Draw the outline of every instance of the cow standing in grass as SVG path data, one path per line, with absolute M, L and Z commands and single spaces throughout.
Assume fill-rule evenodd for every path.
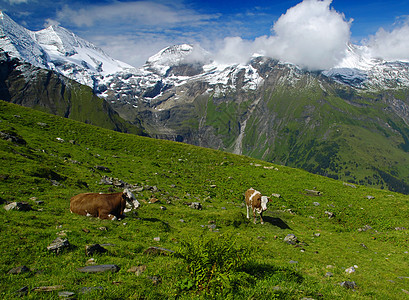
M 262 196 L 262 194 L 258 191 L 252 188 L 249 188 L 245 193 L 245 199 L 247 211 L 247 218 L 250 219 L 249 213 L 249 209 L 251 209 L 253 213 L 254 220 L 254 224 L 256 224 L 256 211 L 260 216 L 261 224 L 264 224 L 262 217 L 262 212 L 266 210 L 267 210 L 267 203 L 272 201 L 271 199 L 266 196 Z
M 106 194 L 98 193 L 84 193 L 72 197 L 70 203 L 70 209 L 72 213 L 75 213 L 80 215 L 96 217 L 103 219 L 116 220 L 123 217 L 124 212 L 128 212 L 139 207 L 140 205 L 131 191 L 126 188 L 123 192 Z

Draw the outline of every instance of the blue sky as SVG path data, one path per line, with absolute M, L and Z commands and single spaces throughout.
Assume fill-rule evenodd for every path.
M 399 40 L 401 50 L 409 53 L 409 41 L 400 41 L 408 25 L 409 1 L 349 0 L 313 0 L 295 1 L 291 0 L 271 1 L 261 0 L 257 1 L 217 0 L 200 1 L 194 0 L 154 0 L 150 1 L 104 0 L 0 0 L 0 8 L 19 24 L 33 31 L 40 30 L 51 24 L 59 24 L 102 48 L 113 57 L 139 67 L 147 58 L 168 45 L 184 43 L 200 44 L 204 48 L 219 54 L 225 52 L 219 57 L 243 59 L 251 51 L 257 51 L 281 57 L 282 53 L 268 51 L 265 47 L 278 47 L 284 44 L 288 47 L 312 47 L 307 40 L 305 45 L 297 41 L 305 36 L 301 31 L 313 24 L 297 24 L 290 17 L 289 10 L 296 16 L 313 20 L 319 18 L 319 14 L 325 15 L 319 24 L 320 28 L 316 33 L 323 36 L 330 35 L 332 40 L 328 42 L 324 39 L 319 39 L 314 43 L 322 49 L 320 42 L 331 45 L 325 50 L 330 52 L 329 56 L 337 56 L 346 39 L 358 44 L 370 42 L 380 50 L 379 43 L 386 41 L 391 44 Z M 290 60 L 300 54 L 295 52 L 285 59 Z M 314 57 L 301 57 L 301 59 L 314 61 Z M 323 25 L 333 20 L 334 24 L 329 26 Z M 324 11 L 321 4 L 325 2 L 327 7 Z M 299 5 L 301 2 L 312 2 L 308 4 Z M 316 9 L 317 14 L 309 13 Z

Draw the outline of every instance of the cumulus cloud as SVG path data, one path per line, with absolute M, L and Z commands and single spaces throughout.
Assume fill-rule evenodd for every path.
M 248 61 L 252 54 L 256 53 L 296 64 L 311 70 L 317 70 L 329 68 L 333 66 L 344 57 L 347 44 L 350 38 L 350 26 L 352 21 L 346 21 L 344 15 L 336 11 L 330 7 L 332 0 L 304 0 L 304 1 L 289 9 L 274 24 L 272 29 L 273 35 L 260 37 L 250 42 L 237 37 L 233 38 L 226 38 L 223 45 L 217 54 L 215 59 L 222 62 L 230 62 L 235 61 L 238 63 Z
M 407 19 L 402 23 L 396 24 L 394 29 L 390 31 L 380 28 L 375 35 L 370 37 L 366 44 L 368 47 L 372 55 L 377 58 L 382 58 L 389 61 L 398 60 L 409 60 L 409 19 Z

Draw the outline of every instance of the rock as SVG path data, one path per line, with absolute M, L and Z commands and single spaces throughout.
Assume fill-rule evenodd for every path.
M 320 206 L 320 203 L 318 202 L 313 202 L 313 205 L 316 206 Z
M 305 190 L 307 193 L 307 195 L 316 196 L 320 196 L 323 194 L 319 191 L 306 189 Z
M 272 193 L 271 196 L 277 198 L 281 198 L 281 195 L 276 193 Z
M 33 288 L 33 291 L 36 292 L 50 292 L 58 290 L 63 288 L 63 286 L 61 285 L 57 285 L 55 286 L 47 286 L 37 287 Z
M 357 286 L 355 282 L 353 281 L 344 281 L 340 283 L 341 286 L 346 288 L 349 289 L 355 289 Z
M 87 260 L 85 264 L 88 265 L 95 265 L 96 263 L 94 258 L 89 258 L 91 259 Z
M 148 276 L 147 278 L 151 280 L 154 285 L 156 285 L 160 283 L 161 283 L 161 278 L 158 276 Z
M 13 210 L 22 211 L 28 211 L 32 210 L 31 206 L 28 203 L 24 202 L 12 202 L 12 203 L 6 205 L 4 208 L 7 211 Z
M 75 293 L 74 292 L 66 291 L 62 291 L 58 293 L 58 295 L 60 298 L 64 298 L 73 299 L 73 298 L 75 295 Z
M 297 237 L 293 234 L 289 234 L 284 238 L 284 242 L 288 243 L 289 244 L 294 245 L 299 242 Z
M 320 237 L 321 234 L 319 233 L 314 233 L 315 238 L 316 237 Z
M 82 231 L 86 233 L 90 233 L 90 230 L 86 228 L 83 228 Z
M 197 202 L 193 202 L 188 206 L 194 209 L 201 210 L 202 208 L 202 207 L 201 203 Z
M 290 260 L 289 263 L 292 264 L 298 264 L 298 261 Z
M 138 277 L 139 276 L 146 270 L 147 266 L 145 265 L 141 265 L 137 266 L 134 266 L 127 270 L 127 272 L 135 273 Z
M 168 209 L 164 206 L 160 206 L 160 209 L 164 211 L 164 210 Z
M 325 213 L 328 217 L 330 219 L 336 216 L 335 215 L 335 214 L 331 212 L 327 211 L 325 211 Z
M 23 265 L 24 266 L 20 266 L 10 269 L 7 274 L 18 274 L 30 272 L 30 269 L 27 267 Z
M 175 252 L 172 250 L 167 249 L 158 247 L 151 246 L 153 247 L 149 247 L 146 251 L 145 249 L 144 254 L 161 255 L 167 255 Z
M 343 185 L 354 188 L 358 188 L 353 184 L 352 184 L 344 182 Z
M 110 185 L 112 185 L 112 179 L 110 177 L 104 176 L 103 176 L 100 181 L 99 184 Z
M 406 230 L 406 228 L 404 227 L 395 227 L 396 232 L 397 231 Z
M 158 241 L 160 241 L 160 237 L 154 237 L 154 241 L 160 242 Z
M 351 274 L 355 272 L 356 271 L 355 267 L 350 267 L 345 270 L 345 272 L 349 274 Z
M 333 273 L 331 272 L 327 272 L 325 276 L 326 277 L 333 277 Z
M 78 269 L 78 271 L 85 273 L 97 273 L 110 272 L 115 273 L 119 271 L 120 269 L 120 267 L 114 264 L 106 264 L 104 265 L 94 265 L 83 267 Z
M 88 245 L 85 247 L 85 251 L 87 256 L 93 256 L 95 254 L 99 254 L 107 252 L 107 249 L 103 248 L 101 245 L 97 244 L 91 244 L 93 245 Z
M 96 168 L 95 169 L 106 172 L 110 173 L 112 171 L 107 167 L 98 165 L 94 167 Z
M 68 239 L 62 239 L 61 237 L 57 237 L 46 249 L 57 254 L 59 254 L 62 250 L 70 247 L 70 242 L 69 244 Z
M 16 296 L 21 297 L 22 297 L 26 296 L 29 290 L 28 286 L 25 286 L 21 288 L 15 292 Z
M 370 200 L 375 199 L 375 197 L 373 196 L 368 195 L 368 196 L 365 197 Z
M 369 230 L 373 230 L 373 228 L 371 226 L 367 225 L 366 225 L 363 227 L 358 229 L 359 232 L 364 232 Z
M 160 201 L 156 198 L 152 198 L 148 201 L 151 203 L 156 203 Z

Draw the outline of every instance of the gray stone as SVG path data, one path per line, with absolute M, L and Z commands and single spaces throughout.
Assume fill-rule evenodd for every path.
M 336 216 L 335 215 L 335 214 L 331 212 L 327 211 L 325 211 L 325 213 L 328 217 L 330 219 Z
M 290 260 L 289 263 L 292 264 L 298 264 L 298 261 Z
M 333 277 L 333 273 L 331 272 L 327 272 L 325 276 L 326 277 Z
M 75 293 L 74 292 L 66 291 L 62 291 L 58 293 L 58 295 L 60 298 L 64 298 L 73 299 L 75 295 Z
M 193 202 L 188 206 L 194 209 L 201 210 L 202 208 L 202 207 L 201 203 L 197 202 Z
M 22 211 L 28 211 L 32 210 L 31 206 L 28 203 L 24 202 L 12 202 L 12 203 L 5 205 L 4 208 L 7 211 L 13 210 Z
M 57 254 L 59 254 L 62 250 L 70 247 L 70 243 L 69 243 L 68 239 L 62 239 L 61 237 L 57 237 L 46 249 Z
M 294 245 L 299 242 L 297 237 L 293 234 L 289 234 L 284 238 L 284 242 L 288 243 L 289 244 Z
M 99 254 L 107 252 L 107 250 L 100 245 L 98 244 L 91 244 L 93 245 L 88 245 L 85 247 L 86 255 L 89 256 L 93 256 L 95 254 Z
M 110 173 L 111 171 L 108 167 L 97 165 L 94 167 L 98 170 Z
M 23 265 L 24 266 L 20 266 L 10 269 L 8 272 L 8 274 L 18 274 L 30 272 L 30 269 L 27 267 Z
M 349 289 L 355 289 L 357 286 L 355 282 L 353 281 L 344 281 L 340 283 L 341 286 L 346 288 Z
M 85 273 L 97 273 L 110 272 L 115 273 L 119 271 L 120 269 L 120 267 L 116 265 L 112 264 L 107 264 L 103 265 L 94 265 L 83 267 L 78 269 L 78 271 Z
M 138 266 L 134 266 L 127 270 L 127 272 L 135 273 L 138 277 L 139 276 L 146 270 L 147 266 L 145 265 L 142 265 Z
M 145 254 L 160 255 L 158 254 L 167 255 L 175 252 L 172 250 L 167 249 L 159 247 L 157 247 L 151 246 L 153 247 L 149 247 L 146 251 L 145 249 L 144 254 Z

